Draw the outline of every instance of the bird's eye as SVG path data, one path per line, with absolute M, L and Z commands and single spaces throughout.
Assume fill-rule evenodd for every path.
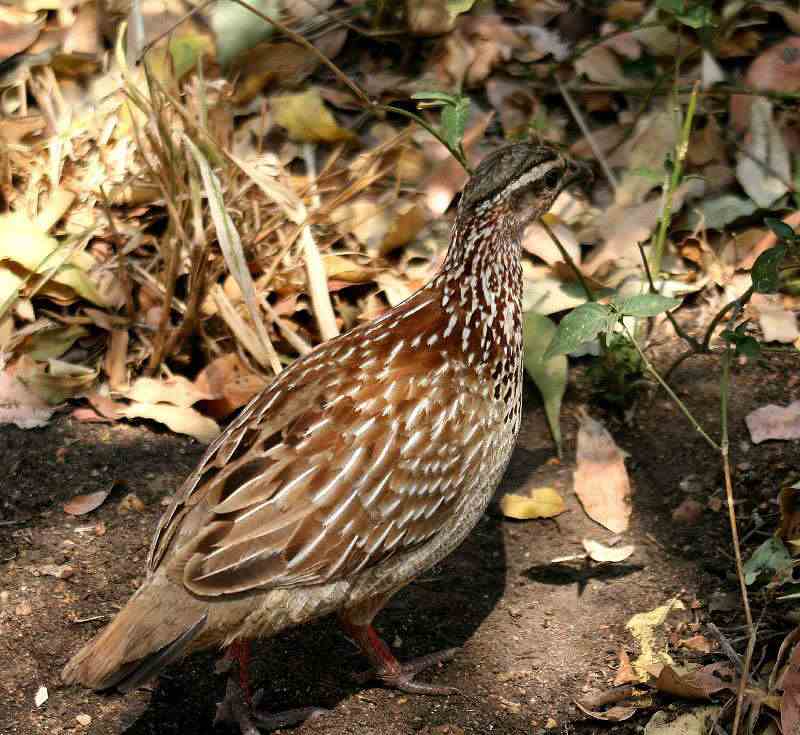
M 551 169 L 544 174 L 543 180 L 545 187 L 550 188 L 555 188 L 558 184 L 560 180 L 560 172 L 556 169 Z

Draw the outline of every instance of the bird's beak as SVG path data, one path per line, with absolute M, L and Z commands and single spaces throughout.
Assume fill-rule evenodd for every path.
M 586 162 L 567 159 L 567 169 L 566 174 L 563 179 L 561 190 L 573 184 L 578 183 L 582 184 L 584 187 L 590 185 L 594 179 L 594 173 L 592 167 Z

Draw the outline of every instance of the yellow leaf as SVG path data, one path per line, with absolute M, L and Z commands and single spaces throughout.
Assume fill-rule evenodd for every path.
M 189 435 L 203 443 L 209 443 L 219 435 L 220 431 L 219 427 L 215 421 L 201 414 L 193 408 L 180 407 L 162 403 L 156 404 L 135 402 L 124 408 L 120 413 L 129 418 L 147 418 L 165 424 L 173 431 Z
M 302 93 L 276 96 L 271 99 L 271 107 L 276 123 L 285 128 L 292 140 L 304 142 L 334 142 L 353 138 L 351 131 L 339 127 L 331 112 L 326 107 L 318 90 L 312 88 Z
M 47 284 L 56 284 L 96 304 L 103 306 L 108 305 L 90 278 L 87 272 L 97 264 L 92 256 L 84 252 L 76 252 L 69 255 L 69 247 L 60 243 L 21 213 L 9 213 L 0 216 L 0 262 L 12 261 L 32 273 L 43 274 L 57 268 Z M 63 293 L 59 292 L 63 299 Z
M 501 501 L 501 510 L 506 517 L 518 519 L 548 518 L 555 517 L 566 510 L 565 504 L 562 498 L 556 490 L 550 487 L 540 487 L 532 490 L 529 496 L 510 494 L 505 495 Z

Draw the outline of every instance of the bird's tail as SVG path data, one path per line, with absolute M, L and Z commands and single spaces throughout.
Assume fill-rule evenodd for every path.
M 62 680 L 69 684 L 77 683 L 96 690 L 115 688 L 124 692 L 139 686 L 186 653 L 192 643 L 202 633 L 207 621 L 207 611 L 196 601 L 183 593 L 180 600 L 164 599 L 177 596 L 171 587 L 145 583 L 110 623 L 71 658 L 62 671 Z

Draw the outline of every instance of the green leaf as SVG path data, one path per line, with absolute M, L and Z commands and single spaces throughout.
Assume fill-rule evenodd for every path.
M 562 455 L 562 439 L 560 427 L 560 415 L 561 405 L 567 382 L 567 359 L 565 355 L 558 355 L 546 360 L 544 354 L 557 330 L 556 324 L 545 316 L 532 311 L 523 314 L 523 342 L 524 346 L 523 359 L 526 370 L 537 386 L 542 396 L 548 424 L 555 443 L 559 457 Z
M 545 361 L 554 356 L 568 353 L 575 350 L 581 345 L 597 336 L 600 332 L 609 331 L 615 322 L 617 317 L 611 312 L 610 308 L 593 302 L 589 302 L 576 308 L 564 317 L 558 327 L 557 331 L 543 357 Z
M 721 335 L 724 340 L 734 345 L 735 349 L 736 355 L 748 358 L 756 358 L 760 356 L 761 352 L 761 347 L 759 342 L 751 336 L 745 334 L 743 330 L 745 324 L 741 324 L 735 331 L 728 330 L 724 330 Z
M 477 0 L 447 0 L 446 4 L 448 13 L 454 18 L 458 15 L 467 12 L 472 8 L 476 1 Z
M 748 320 L 737 325 L 733 331 L 726 329 L 720 334 L 724 340 L 735 347 L 735 354 L 749 358 L 757 358 L 761 353 L 761 345 L 756 339 L 747 334 Z
M 467 116 L 469 108 L 469 98 L 462 97 L 457 100 L 456 105 L 447 105 L 442 111 L 441 118 L 442 130 L 445 139 L 450 147 L 456 151 L 459 147 L 465 131 Z
M 450 105 L 454 106 L 458 103 L 459 97 L 449 93 L 441 91 L 424 91 L 411 94 L 411 99 L 423 101 L 431 103 L 437 103 L 443 105 Z
M 613 302 L 614 307 L 624 316 L 643 317 L 652 317 L 676 307 L 681 304 L 681 299 L 670 298 L 657 293 L 649 293 L 620 299 Z
M 710 4 L 704 0 L 657 0 L 657 7 L 673 15 L 681 23 L 689 27 L 697 29 L 712 25 L 713 16 Z
M 772 218 L 765 218 L 764 223 L 780 240 L 793 241 L 797 237 L 792 227 L 782 221 Z
M 786 253 L 786 247 L 782 243 L 765 251 L 756 259 L 751 272 L 751 276 L 755 292 L 760 293 L 777 293 L 779 286 L 779 267 Z
M 791 578 L 793 565 L 791 556 L 781 540 L 776 537 L 771 537 L 759 546 L 743 566 L 746 585 L 752 585 L 762 573 L 766 573 L 770 575 L 774 584 L 779 584 Z

